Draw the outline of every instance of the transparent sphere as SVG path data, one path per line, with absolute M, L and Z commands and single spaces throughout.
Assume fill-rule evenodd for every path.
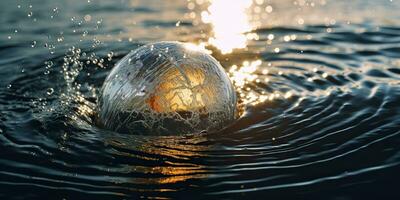
M 98 104 L 99 121 L 105 127 L 116 131 L 140 134 L 171 134 L 194 133 L 204 131 L 212 131 L 222 128 L 234 120 L 236 115 L 236 96 L 233 86 L 221 65 L 211 56 L 204 51 L 196 48 L 192 45 L 178 42 L 159 42 L 143 46 L 130 53 L 120 60 L 112 70 L 104 82 Z

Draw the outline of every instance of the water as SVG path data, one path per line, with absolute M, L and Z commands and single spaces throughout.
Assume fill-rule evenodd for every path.
M 120 1 L 114 2 L 98 0 L 82 1 L 7 1 L 1 1 L 0 24 L 0 196 L 4 199 L 34 199 L 38 198 L 69 199 L 182 198 L 186 197 L 216 199 L 270 198 L 275 199 L 357 199 L 398 198 L 400 159 L 400 106 L 400 26 L 399 2 L 395 0 L 367 1 L 239 1 L 235 4 L 221 0 L 211 3 L 204 1 Z M 243 111 L 241 118 L 228 128 L 217 132 L 174 136 L 149 136 L 116 133 L 96 126 L 94 120 L 96 103 L 101 85 L 115 63 L 132 50 L 150 42 L 164 40 L 178 40 L 205 46 L 228 72 L 240 98 Z

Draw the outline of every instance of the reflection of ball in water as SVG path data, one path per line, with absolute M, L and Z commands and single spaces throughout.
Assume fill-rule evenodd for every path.
M 107 128 L 122 132 L 139 133 L 172 134 L 200 132 L 204 130 L 211 131 L 221 128 L 234 120 L 236 113 L 236 95 L 230 80 L 219 63 L 212 57 L 203 51 L 192 47 L 192 45 L 175 42 L 160 42 L 146 45 L 130 53 L 116 64 L 104 83 L 100 97 L 98 106 L 100 122 Z

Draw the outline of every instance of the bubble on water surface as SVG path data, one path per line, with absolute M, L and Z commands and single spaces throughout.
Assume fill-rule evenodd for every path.
M 103 85 L 98 105 L 99 119 L 100 123 L 107 128 L 120 132 L 139 133 L 172 134 L 190 133 L 216 130 L 222 128 L 234 120 L 236 115 L 236 96 L 233 86 L 221 65 L 210 55 L 193 45 L 175 42 L 160 42 L 146 45 L 130 53 L 119 61 L 109 75 Z

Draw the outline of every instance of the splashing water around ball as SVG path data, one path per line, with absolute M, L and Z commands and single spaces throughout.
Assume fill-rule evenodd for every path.
M 202 50 L 194 48 L 189 44 L 174 42 L 161 42 L 145 45 L 130 53 L 117 63 L 105 81 L 103 85 L 98 105 L 99 121 L 105 127 L 116 131 L 140 134 L 173 134 L 194 133 L 204 131 L 213 131 L 222 128 L 234 120 L 236 115 L 236 95 L 233 87 L 228 77 L 219 63 L 211 56 Z

